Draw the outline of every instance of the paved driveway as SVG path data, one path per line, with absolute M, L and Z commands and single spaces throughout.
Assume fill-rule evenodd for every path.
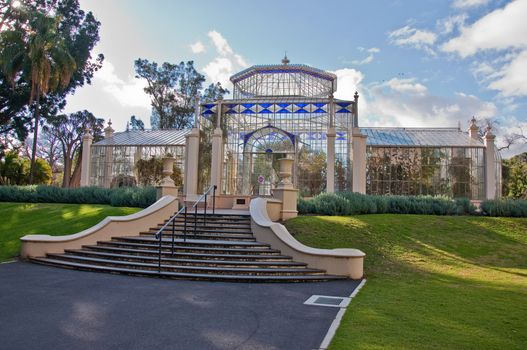
M 355 281 L 339 281 L 319 283 L 285 284 L 253 284 L 168 280 L 76 271 L 44 266 L 22 262 L 0 264 L 0 348 L 11 349 L 172 349 L 317 349 L 339 309 L 321 306 L 309 306 L 302 303 L 312 295 L 349 296 L 359 283 Z

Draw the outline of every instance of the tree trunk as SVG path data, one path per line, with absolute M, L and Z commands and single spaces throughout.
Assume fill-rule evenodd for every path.
M 30 168 L 29 183 L 31 186 L 33 183 L 34 174 L 35 168 L 35 164 L 37 147 L 38 137 L 38 133 L 40 114 L 40 89 L 41 88 L 37 87 L 37 96 L 34 116 L 35 114 L 35 121 L 34 132 L 33 143 Z
M 75 167 L 71 176 L 70 182 L 69 184 L 70 188 L 79 188 L 80 186 L 80 182 L 82 166 L 82 151 L 81 151 L 77 160 Z
M 66 150 L 66 152 L 64 152 L 64 161 L 63 180 L 62 187 L 65 188 L 69 188 L 70 186 L 70 178 L 71 174 L 72 162 L 70 155 L 71 150 Z

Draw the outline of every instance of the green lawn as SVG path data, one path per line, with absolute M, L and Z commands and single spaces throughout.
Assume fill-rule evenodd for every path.
M 301 217 L 288 221 L 286 227 L 301 241 L 307 245 L 324 248 L 351 247 L 361 249 L 366 253 L 365 272 L 368 282 L 351 304 L 331 345 L 331 349 L 527 349 L 527 218 L 448 217 L 417 215 L 397 215 L 387 214 L 344 217 Z
M 141 210 L 140 208 L 114 207 L 108 205 L 76 204 L 52 204 L 0 203 L 0 261 L 8 260 L 18 255 L 20 250 L 20 242 L 19 238 L 28 234 L 38 234 L 61 235 L 76 233 L 92 226 L 108 216 L 116 216 L 127 215 Z

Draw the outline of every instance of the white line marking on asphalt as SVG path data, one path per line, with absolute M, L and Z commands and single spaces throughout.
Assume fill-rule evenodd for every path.
M 337 330 L 340 325 L 342 318 L 346 310 L 346 307 L 342 307 L 337 314 L 323 340 L 318 350 L 326 350 L 329 346 Z M 363 279 L 354 291 L 349 296 L 350 300 L 354 298 L 365 284 L 367 279 Z

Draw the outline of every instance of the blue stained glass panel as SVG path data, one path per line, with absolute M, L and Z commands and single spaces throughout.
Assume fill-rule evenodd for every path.
M 278 106 L 282 108 L 286 108 L 286 107 L 290 106 L 290 104 L 284 103 L 279 103 Z
M 284 114 L 282 113 L 292 113 L 292 112 L 284 108 L 280 110 L 276 113 Z
M 351 113 L 349 110 L 345 109 L 341 109 L 337 111 L 335 112 L 337 113 Z
M 295 113 L 308 113 L 308 111 L 304 109 L 300 109 L 294 112 Z
M 247 109 L 242 112 L 240 113 L 245 114 L 256 114 L 253 110 L 249 109 Z
M 264 114 L 268 114 L 273 113 L 268 109 L 263 109 L 258 113 Z
M 267 109 L 268 108 L 273 105 L 270 103 L 260 103 L 259 105 L 263 108 Z
M 242 106 L 249 109 L 250 108 L 251 108 L 256 104 L 242 104 Z
M 309 104 L 305 103 L 296 103 L 295 105 L 301 108 L 303 108 L 307 106 Z
M 214 104 L 206 104 L 202 106 L 206 107 L 204 108 L 210 109 L 214 107 L 216 105 Z
M 327 104 L 323 103 L 314 103 L 313 105 L 320 108 L 325 106 Z
M 326 113 L 326 111 L 320 108 L 317 109 L 312 112 L 313 113 Z
M 337 105 L 341 107 L 345 108 L 351 105 L 351 103 L 349 102 L 338 102 Z
M 214 114 L 214 112 L 212 110 L 208 109 L 209 110 L 205 110 L 202 114 L 203 115 L 207 115 Z

